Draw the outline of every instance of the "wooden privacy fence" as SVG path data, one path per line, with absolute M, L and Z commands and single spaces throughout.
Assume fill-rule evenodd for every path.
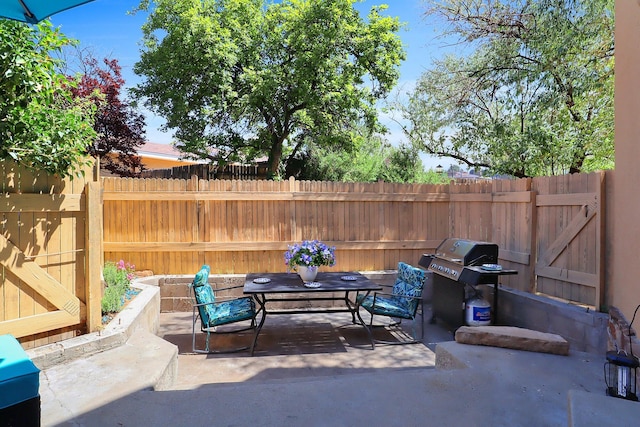
M 230 181 L 103 178 L 103 204 L 100 185 L 92 170 L 85 171 L 88 178 L 65 180 L 19 169 L 12 163 L 0 162 L 3 174 L 0 209 L 2 216 L 0 239 L 0 334 L 10 333 L 20 338 L 25 347 L 39 346 L 100 328 L 100 268 L 103 260 L 125 260 L 157 274 L 191 274 L 206 262 L 217 273 L 277 272 L 285 270 L 283 255 L 289 243 L 317 238 L 337 247 L 337 270 L 395 270 L 398 260 L 416 264 L 423 253 L 432 253 L 443 238 L 454 237 L 491 241 L 500 245 L 500 264 L 520 271 L 501 282 L 515 289 L 543 294 L 600 308 L 603 302 L 604 173 L 443 185 L 285 181 Z
M 103 178 L 105 219 L 104 243 L 105 260 L 123 259 L 157 274 L 186 274 L 196 272 L 203 263 L 210 264 L 215 273 L 280 272 L 286 270 L 283 255 L 289 244 L 307 239 L 318 239 L 336 247 L 337 270 L 364 270 L 395 269 L 399 259 L 417 263 L 422 253 L 432 251 L 447 235 L 448 215 L 446 185 L 397 185 L 381 183 L 355 184 L 295 181 L 209 181 L 195 178 L 188 180 L 134 179 Z
M 0 161 L 2 172 L 0 207 L 2 218 L 0 240 L 0 334 L 11 334 L 20 339 L 25 348 L 43 345 L 75 336 L 79 333 L 98 330 L 101 322 L 100 302 L 102 289 L 100 284 L 102 209 L 100 197 L 101 187 L 91 168 L 84 170 L 88 178 L 62 179 L 25 170 L 10 162 Z
M 395 269 L 399 260 L 416 264 L 423 253 L 432 253 L 444 238 L 455 237 L 494 242 L 500 246 L 500 262 L 507 268 L 518 269 L 519 275 L 504 278 L 503 285 L 529 292 L 537 292 L 600 308 L 603 296 L 603 173 L 516 180 L 501 180 L 443 185 L 371 183 L 341 183 L 298 181 L 208 181 L 196 177 L 186 180 L 104 178 L 104 258 L 115 261 L 121 259 L 158 274 L 187 274 L 196 272 L 202 264 L 210 264 L 214 273 L 276 272 L 285 270 L 283 254 L 289 244 L 306 239 L 319 239 L 337 247 L 337 270 L 376 270 Z

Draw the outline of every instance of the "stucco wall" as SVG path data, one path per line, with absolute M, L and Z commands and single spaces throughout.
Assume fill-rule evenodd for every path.
M 610 281 L 607 285 L 610 304 L 618 308 L 630 322 L 635 308 L 640 302 L 640 119 L 640 44 L 640 1 L 616 0 L 615 67 L 615 139 L 616 161 L 611 204 L 612 210 L 608 220 L 612 223 L 611 250 L 607 257 L 611 263 Z

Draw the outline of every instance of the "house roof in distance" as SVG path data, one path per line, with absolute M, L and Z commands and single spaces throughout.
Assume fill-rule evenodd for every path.
M 137 150 L 139 156 L 148 158 L 179 161 L 183 159 L 183 154 L 171 144 L 163 144 L 147 142 Z M 204 161 L 184 160 L 190 163 L 205 163 Z

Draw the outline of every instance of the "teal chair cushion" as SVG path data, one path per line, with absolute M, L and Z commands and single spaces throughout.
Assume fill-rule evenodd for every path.
M 255 310 L 254 300 L 248 296 L 236 299 L 212 304 L 206 306 L 208 312 L 209 320 L 206 324 L 211 327 L 246 320 L 253 318 Z
M 375 299 L 375 307 L 374 304 L 374 296 L 368 296 L 361 299 L 361 306 L 373 314 L 399 318 L 412 319 L 413 317 L 412 313 L 406 308 L 406 299 L 401 299 L 379 295 Z
M 393 287 L 391 296 L 385 295 L 376 295 L 374 307 L 374 296 L 370 296 L 359 295 L 358 300 L 364 309 L 373 314 L 399 318 L 414 319 L 422 292 L 426 272 L 399 261 L 397 277 Z
M 400 301 L 404 301 L 407 310 L 415 315 L 422 292 L 425 279 L 425 271 L 419 268 L 416 268 L 403 262 L 399 262 L 398 267 L 398 275 L 392 291 L 393 295 L 400 297 L 402 296 L 415 297 L 410 299 L 404 298 L 399 298 Z
M 210 270 L 209 265 L 204 265 L 200 271 L 196 274 L 192 284 L 195 298 L 203 327 L 212 327 L 249 319 L 253 318 L 255 311 L 255 304 L 252 298 L 248 297 L 243 297 L 229 301 L 215 302 L 215 294 L 208 282 L 208 277 Z

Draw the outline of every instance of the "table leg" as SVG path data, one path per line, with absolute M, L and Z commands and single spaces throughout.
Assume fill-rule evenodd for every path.
M 250 355 L 253 356 L 254 354 L 255 346 L 256 346 L 259 334 L 264 324 L 266 316 L 266 298 L 264 294 L 254 295 L 254 300 L 258 303 L 259 307 L 258 312 L 255 314 L 261 313 L 261 319 L 255 330 L 254 335 L 253 341 L 250 350 Z
M 354 305 L 357 305 L 357 300 L 352 306 L 352 302 L 349 298 L 349 291 L 345 291 L 344 301 L 347 308 L 351 314 L 352 316 L 352 323 L 354 324 L 358 323 L 356 321 L 356 309 Z
M 495 280 L 494 288 L 493 315 L 491 323 L 493 325 L 497 325 L 498 319 L 498 295 L 499 289 L 498 280 L 496 276 L 496 282 Z
M 360 312 L 359 314 L 360 303 L 358 299 L 356 294 L 356 299 L 352 314 L 357 316 L 358 320 L 361 325 L 366 331 L 370 340 L 371 344 L 372 350 L 375 349 L 375 343 L 372 332 L 361 317 Z M 363 301 L 370 293 L 370 291 L 367 291 L 367 292 L 362 299 Z M 354 324 L 355 322 L 355 317 L 354 319 Z

